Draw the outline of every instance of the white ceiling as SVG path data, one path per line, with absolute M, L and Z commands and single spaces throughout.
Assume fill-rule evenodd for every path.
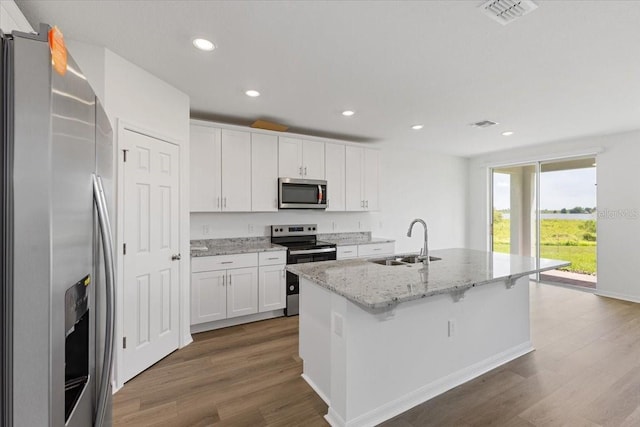
M 67 38 L 104 46 L 190 95 L 192 115 L 247 125 L 259 117 L 286 124 L 295 132 L 385 143 L 468 156 L 512 147 L 582 136 L 640 129 L 640 1 L 537 1 L 539 9 L 504 27 L 479 12 L 481 1 L 426 1 L 422 2 L 350 1 L 26 1 L 16 1 L 32 25 L 43 22 L 59 26 Z M 197 52 L 190 43 L 197 35 L 212 40 L 218 48 L 212 53 Z M 485 119 L 499 122 L 499 126 L 483 129 L 470 128 L 469 123 Z M 262 97 L 250 98 L 243 94 L 249 88 L 260 90 Z M 357 112 L 349 119 L 339 113 L 348 108 Z M 409 129 L 415 123 L 425 124 L 421 132 Z M 505 129 L 516 133 L 508 138 L 500 135 Z

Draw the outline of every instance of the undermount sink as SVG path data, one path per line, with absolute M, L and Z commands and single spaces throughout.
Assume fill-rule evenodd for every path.
M 415 264 L 416 263 L 421 263 L 422 261 L 419 256 L 415 255 L 414 256 L 410 256 L 399 258 L 394 258 L 398 261 L 405 263 Z M 441 258 L 432 256 L 429 256 L 429 260 L 432 261 L 436 261 L 441 260 Z
M 374 260 L 368 261 L 374 263 L 381 265 L 388 266 L 406 265 L 406 263 L 405 263 L 391 259 L 383 259 L 381 260 Z
M 422 263 L 422 261 L 418 255 L 412 255 L 403 257 L 399 256 L 395 256 L 382 259 L 378 259 L 368 260 L 368 261 L 379 265 L 388 266 L 406 265 Z M 443 259 L 438 257 L 430 256 L 430 261 L 437 261 Z

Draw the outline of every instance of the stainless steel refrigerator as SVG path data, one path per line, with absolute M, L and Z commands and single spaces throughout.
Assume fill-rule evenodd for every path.
M 8 35 L 0 34 L 2 53 L 0 60 L 1 85 L 0 210 L 1 281 L 0 318 L 1 350 L 0 426 L 74 426 L 111 425 L 111 380 L 115 302 L 113 281 L 115 276 L 109 218 L 113 204 L 111 193 L 113 170 L 112 131 L 107 117 L 81 70 L 70 55 L 63 69 L 53 67 L 48 26 L 42 25 L 37 34 L 15 33 Z

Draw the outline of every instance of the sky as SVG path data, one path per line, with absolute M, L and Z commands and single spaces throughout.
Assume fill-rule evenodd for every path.
M 586 207 L 596 207 L 596 168 L 585 168 L 561 171 L 542 172 L 540 178 L 540 194 L 541 202 L 539 207 L 543 210 L 559 210 L 563 208 L 569 209 L 577 206 Z M 510 204 L 509 191 L 509 174 L 494 174 L 494 207 L 499 210 L 508 209 Z

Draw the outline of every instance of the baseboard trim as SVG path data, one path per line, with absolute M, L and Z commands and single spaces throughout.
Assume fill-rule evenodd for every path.
M 317 386 L 308 376 L 303 373 L 301 376 L 314 391 L 329 407 L 330 405 L 330 401 L 329 399 Z
M 595 292 L 595 295 L 621 300 L 637 303 L 640 303 L 640 297 L 624 294 L 597 289 Z
M 344 420 L 330 408 L 325 418 L 333 427 L 362 427 L 376 425 L 408 410 L 449 390 L 473 379 L 487 372 L 526 354 L 534 350 L 532 343 L 528 341 L 462 369 L 424 386 L 397 399 L 348 421 Z
M 266 312 L 217 321 L 204 323 L 191 325 L 191 334 L 203 332 L 227 327 L 275 318 L 284 316 L 284 310 L 274 310 L 272 311 Z

